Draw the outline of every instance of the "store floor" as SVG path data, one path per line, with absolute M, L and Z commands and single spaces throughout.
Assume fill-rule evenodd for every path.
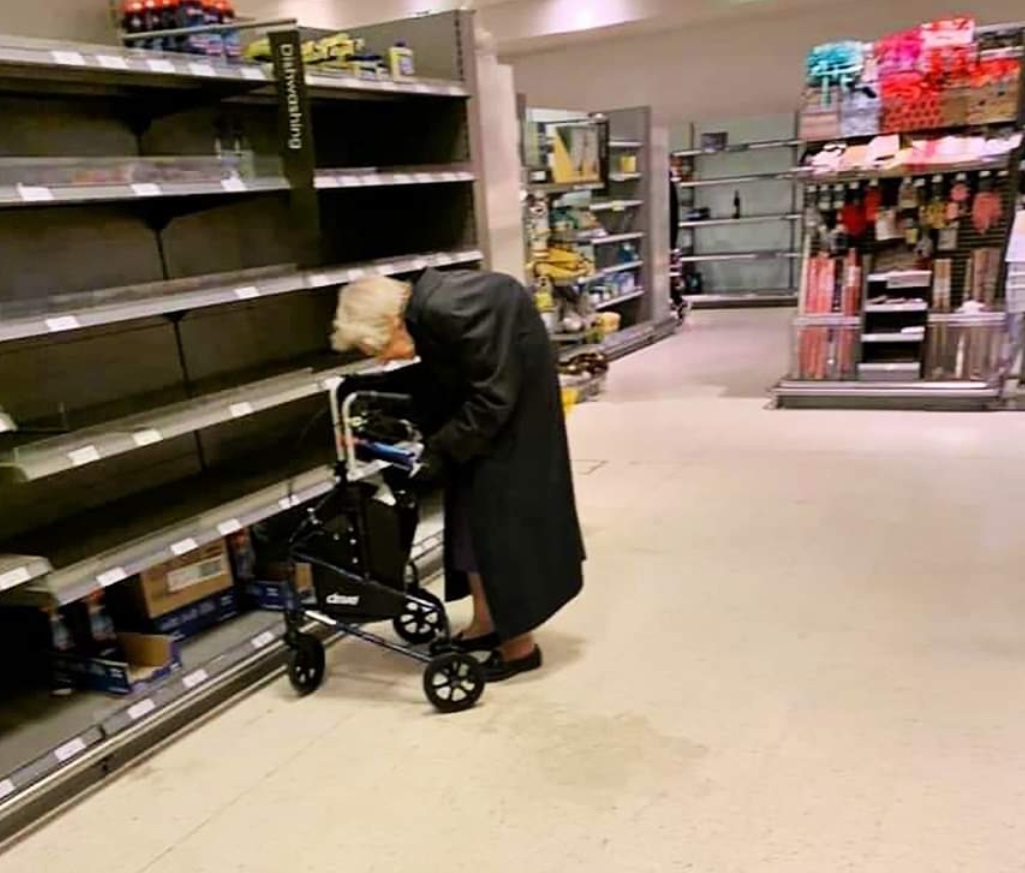
M 769 411 L 759 390 L 784 367 L 788 312 L 702 312 L 681 335 L 615 365 L 606 399 L 574 410 L 571 421 L 581 507 L 590 551 L 587 592 L 541 636 L 549 665 L 544 673 L 490 689 L 479 709 L 457 717 L 435 717 L 422 700 L 417 670 L 381 652 L 345 642 L 332 650 L 330 680 L 317 695 L 297 701 L 282 680 L 239 702 L 13 848 L 0 865 L 5 873 L 319 873 L 415 870 L 476 873 L 598 871 L 985 873 L 1020 871 L 1025 851 L 1025 591 L 1020 513 L 1025 501 L 1025 415 Z

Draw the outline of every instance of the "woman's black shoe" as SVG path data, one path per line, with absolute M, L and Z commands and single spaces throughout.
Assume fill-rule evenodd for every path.
M 438 653 L 455 651 L 464 653 L 485 652 L 490 652 L 497 648 L 501 642 L 497 633 L 493 632 L 477 637 L 467 638 L 461 633 L 446 641 L 440 641 L 431 647 L 432 652 Z
M 496 651 L 481 665 L 487 682 L 499 682 L 513 677 L 519 674 L 539 669 L 543 662 L 541 648 L 536 645 L 532 652 L 524 657 L 511 660 L 506 660 L 500 652 Z

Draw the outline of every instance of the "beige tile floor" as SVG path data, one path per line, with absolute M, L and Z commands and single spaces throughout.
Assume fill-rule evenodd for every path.
M 574 411 L 571 421 L 581 507 L 590 549 L 587 591 L 542 636 L 551 667 L 541 675 L 490 690 L 477 711 L 444 719 L 427 711 L 415 669 L 378 651 L 343 643 L 331 652 L 331 678 L 319 694 L 298 702 L 283 681 L 252 695 L 85 801 L 0 859 L 2 873 L 316 873 L 423 870 L 476 873 L 596 871 L 701 871 L 705 873 L 1008 873 L 1025 869 L 1025 555 L 1019 518 L 1025 502 L 1025 416 L 768 411 L 760 390 L 784 368 L 787 311 L 700 313 L 682 335 L 616 365 L 605 400 Z

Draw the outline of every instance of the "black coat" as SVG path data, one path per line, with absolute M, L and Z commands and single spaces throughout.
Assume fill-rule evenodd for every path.
M 445 459 L 453 485 L 468 501 L 473 548 L 498 634 L 505 639 L 527 633 L 547 620 L 581 591 L 584 550 L 576 509 L 565 424 L 554 351 L 541 318 L 525 289 L 508 275 L 480 272 L 440 272 L 429 269 L 415 284 L 406 312 L 406 323 L 421 360 L 420 397 L 428 432 L 427 447 Z M 453 568 L 451 538 L 446 537 L 446 593 L 449 600 L 468 595 L 466 576 Z

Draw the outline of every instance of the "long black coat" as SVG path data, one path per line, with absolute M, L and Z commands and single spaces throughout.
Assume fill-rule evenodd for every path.
M 581 591 L 583 546 L 576 508 L 565 424 L 554 352 L 543 323 L 524 287 L 506 275 L 481 272 L 440 272 L 428 269 L 414 286 L 406 312 L 406 324 L 421 360 L 422 402 L 427 417 L 428 447 L 446 459 L 454 486 L 467 495 L 473 548 L 497 631 L 504 640 L 537 628 Z M 465 597 L 469 592 L 466 576 L 454 569 L 450 538 L 446 538 L 446 594 L 449 600 Z

